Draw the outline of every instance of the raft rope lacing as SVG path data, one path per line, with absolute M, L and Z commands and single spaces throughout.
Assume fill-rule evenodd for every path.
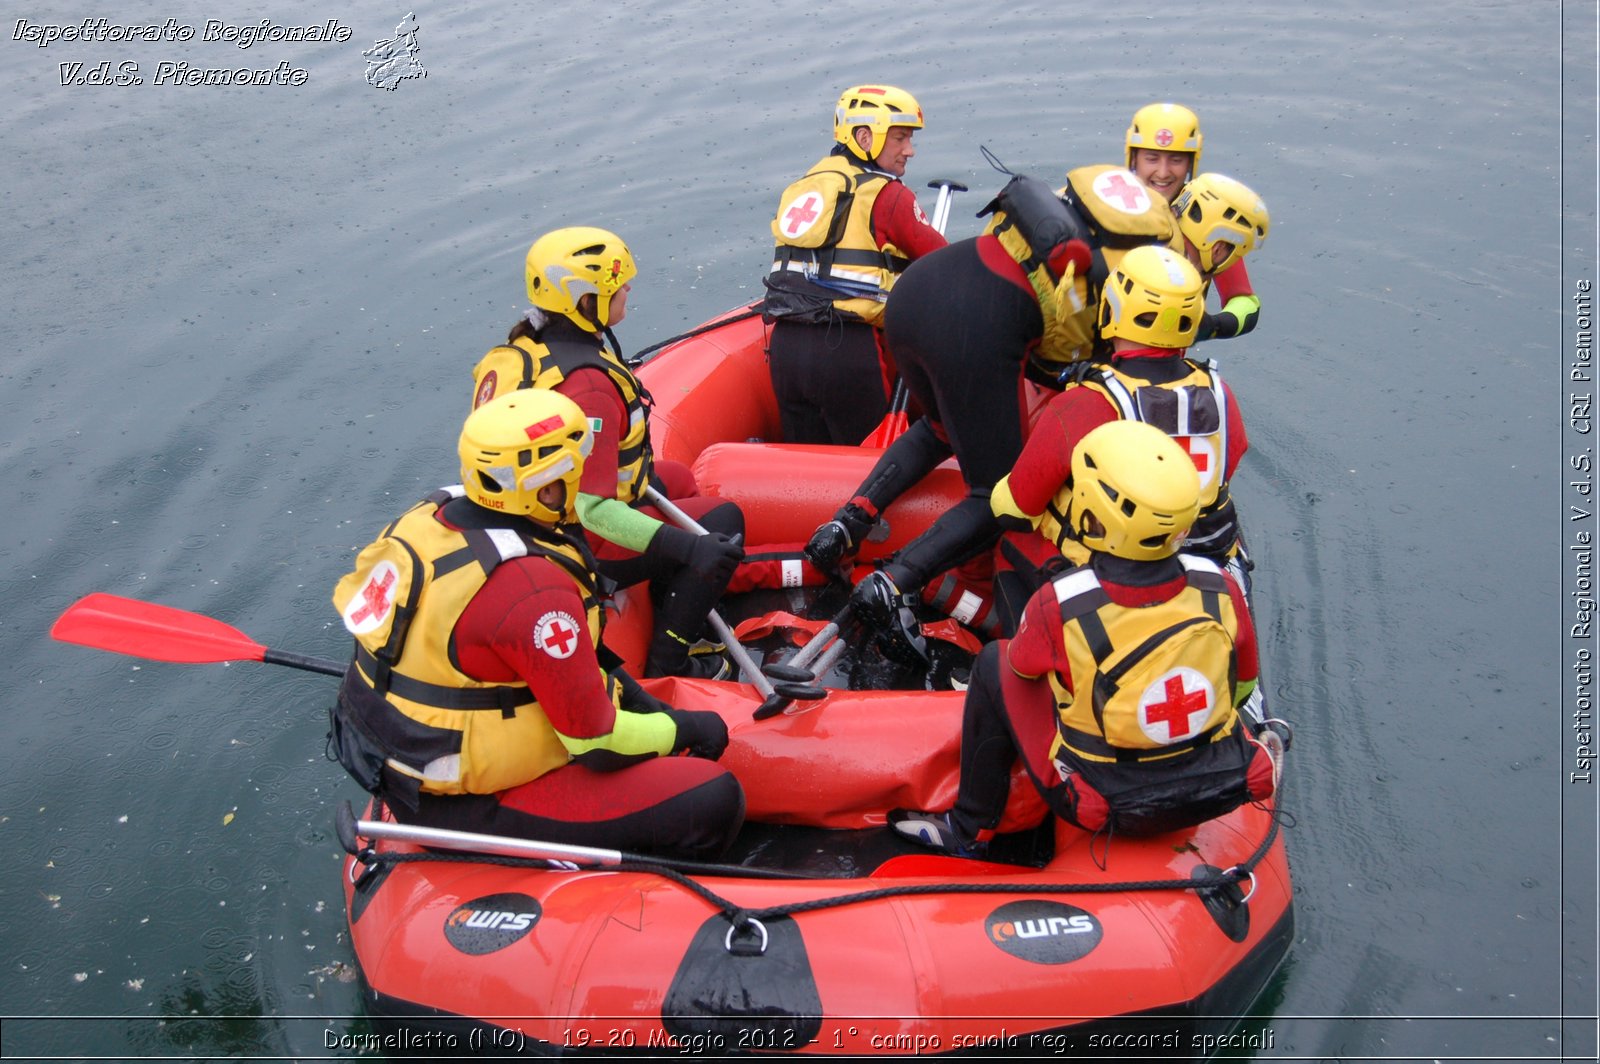
M 657 351 L 682 341 L 761 314 L 760 301 L 749 305 L 740 311 L 704 324 L 689 331 L 643 348 L 625 360 L 630 368 L 637 368 L 644 363 L 649 356 Z
M 757 909 L 746 909 L 726 899 L 678 869 L 655 862 L 628 859 L 595 871 L 622 871 L 655 874 L 701 897 L 730 920 L 729 949 L 736 938 L 757 934 L 765 942 L 765 920 L 893 898 L 947 894 L 1101 894 L 1139 891 L 1192 890 L 1202 895 L 1219 893 L 1249 880 L 1251 891 L 1234 904 L 1248 901 L 1255 888 L 1255 870 L 1276 840 L 1282 825 L 1294 827 L 1293 815 L 1273 807 L 1269 812 L 1269 828 L 1255 851 L 1245 860 L 1209 876 L 1184 879 L 1130 881 L 1114 883 L 1001 883 L 969 882 L 901 885 Z M 543 869 L 571 867 L 565 863 L 533 858 L 436 852 L 380 853 L 368 845 L 352 856 L 366 867 L 355 881 L 358 888 L 384 866 L 416 862 L 455 862 Z M 769 879 L 792 879 L 820 882 L 817 878 L 767 869 L 707 864 L 696 869 L 701 873 Z

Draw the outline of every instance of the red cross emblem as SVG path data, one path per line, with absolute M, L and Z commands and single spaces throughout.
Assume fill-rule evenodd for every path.
M 1205 436 L 1181 436 L 1175 438 L 1189 455 L 1199 473 L 1202 485 L 1207 486 L 1217 482 L 1220 475 L 1220 457 L 1211 439 Z
M 1127 213 L 1139 213 L 1147 209 L 1149 204 L 1148 194 L 1144 188 L 1137 180 L 1129 181 L 1130 174 L 1125 171 L 1113 171 L 1097 180 L 1094 187 L 1098 195 L 1109 204 L 1122 210 Z M 1113 202 L 1113 197 L 1121 203 Z
M 821 196 L 815 192 L 808 192 L 793 202 L 784 214 L 783 229 L 786 236 L 794 237 L 804 233 L 820 216 Z
M 1151 738 L 1164 743 L 1173 743 L 1192 736 L 1208 716 L 1212 701 L 1211 687 L 1198 672 L 1187 668 L 1179 668 L 1146 689 L 1140 705 L 1140 724 Z M 1192 689 L 1188 683 L 1189 679 L 1195 681 Z M 1161 727 L 1166 731 L 1164 737 L 1160 731 Z
M 386 618 L 392 605 L 391 593 L 397 581 L 397 571 L 391 563 L 381 562 L 374 570 L 351 603 L 346 616 L 347 627 L 355 634 L 375 628 Z
M 542 616 L 535 625 L 534 645 L 555 659 L 565 659 L 574 653 L 579 643 L 577 621 L 570 615 L 563 612 L 551 612 Z
M 1155 143 L 1161 148 L 1166 149 L 1174 142 L 1174 135 L 1170 129 L 1163 128 L 1156 131 L 1154 138 Z

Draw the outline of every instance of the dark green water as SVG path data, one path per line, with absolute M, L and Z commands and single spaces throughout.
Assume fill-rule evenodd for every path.
M 337 657 L 346 651 L 327 592 L 371 533 L 421 493 L 455 477 L 452 440 L 467 407 L 471 366 L 522 308 L 521 257 L 534 234 L 561 224 L 602 224 L 626 235 L 642 267 L 621 337 L 632 350 L 757 295 L 776 192 L 825 149 L 831 102 L 847 83 L 888 80 L 916 91 L 928 116 L 909 180 L 953 176 L 975 189 L 953 211 L 952 236 L 977 232 L 972 214 L 999 184 L 977 147 L 1041 177 L 1117 157 L 1128 116 L 1144 102 L 1171 97 L 1198 109 L 1206 132 L 1205 166 L 1247 180 L 1272 207 L 1273 233 L 1250 267 L 1266 309 L 1256 334 L 1211 349 L 1243 405 L 1253 445 L 1235 485 L 1258 559 L 1258 609 L 1273 700 L 1297 724 L 1290 841 L 1299 925 L 1290 960 L 1262 1004 L 1267 1060 L 1593 1059 L 1595 1044 L 1595 784 L 1581 781 L 1582 660 L 1594 643 L 1569 632 L 1588 589 L 1572 460 L 1593 448 L 1572 417 L 1582 280 L 1595 281 L 1595 6 L 1488 2 L 1091 8 L 1023 4 L 799 10 L 722 4 L 441 3 L 416 8 L 423 78 L 372 88 L 362 54 L 407 12 L 365 1 L 339 9 L 348 42 L 34 42 L 16 23 L 77 25 L 98 13 L 51 3 L 7 13 L 1 110 L 5 355 L 0 364 L 0 659 L 8 668 L 0 756 L 0 1000 L 5 1058 L 339 1057 L 328 1037 L 363 1030 L 339 894 L 333 807 L 359 792 L 321 753 L 329 681 L 279 668 L 147 664 L 49 641 L 48 625 L 71 601 L 98 589 L 216 615 L 272 646 Z M 178 1 L 106 16 L 122 23 L 322 23 L 330 10 L 302 4 L 228 14 Z M 236 87 L 154 84 L 158 63 L 305 69 L 303 85 Z M 145 85 L 61 85 L 61 63 L 137 62 Z

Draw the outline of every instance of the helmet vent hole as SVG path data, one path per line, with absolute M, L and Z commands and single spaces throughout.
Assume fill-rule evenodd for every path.
M 1130 499 L 1124 499 L 1121 504 L 1120 509 L 1124 515 L 1130 517 L 1134 516 L 1137 510 L 1136 504 Z
M 524 467 L 532 463 L 532 450 L 524 449 L 517 452 L 517 466 Z

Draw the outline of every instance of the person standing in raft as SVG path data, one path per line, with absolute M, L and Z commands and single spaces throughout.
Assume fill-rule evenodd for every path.
M 623 588 L 648 580 L 655 611 L 655 628 L 645 666 L 645 676 L 685 676 L 720 679 L 730 675 L 733 666 L 719 647 L 703 641 L 707 618 L 742 558 L 743 515 L 735 503 L 700 495 L 692 472 L 683 463 L 655 461 L 649 436 L 650 395 L 624 359 L 611 327 L 623 320 L 636 267 L 631 251 L 615 233 L 595 227 L 566 227 L 535 240 L 526 257 L 526 287 L 532 307 L 511 329 L 506 344 L 491 349 L 474 368 L 474 408 L 510 390 L 533 387 L 552 389 L 570 397 L 583 409 L 595 431 L 594 455 L 587 466 L 575 507 L 598 559 L 599 573 Z M 664 522 L 659 511 L 643 502 L 646 486 L 651 486 L 707 529 L 703 536 Z
M 1235 579 L 1248 591 L 1236 509 L 1228 487 L 1249 442 L 1238 402 L 1211 362 L 1184 357 L 1196 336 L 1205 304 L 1201 275 L 1189 262 L 1165 248 L 1147 247 L 1130 250 L 1112 273 L 1098 305 L 1098 331 L 1113 349 L 1109 362 L 1094 365 L 1081 380 L 1051 399 L 1038 418 L 1013 470 L 997 483 L 990 497 L 994 514 L 1010 529 L 1000 543 L 1000 566 L 994 583 L 1002 631 L 1013 631 L 1022 606 L 1045 579 L 1045 570 L 1065 558 L 1073 565 L 1085 564 L 1089 555 L 1060 506 L 1059 486 L 1068 479 L 1079 443 L 1097 426 L 1120 419 L 1150 423 L 1178 441 L 1200 476 L 1200 510 L 1182 548 L 1234 568 Z
M 385 801 L 400 821 L 419 825 L 700 858 L 720 857 L 743 824 L 744 796 L 737 779 L 715 763 L 729 743 L 726 725 L 716 713 L 679 710 L 657 701 L 621 669 L 606 671 L 595 656 L 604 621 L 594 561 L 576 521 L 577 490 L 594 442 L 587 418 L 574 401 L 549 390 L 513 391 L 478 408 L 467 418 L 459 440 L 462 484 L 434 492 L 387 527 L 336 586 L 332 601 L 357 642 L 332 714 L 331 746 L 357 781 Z
M 1188 455 L 1165 432 L 1133 420 L 1102 425 L 1084 437 L 1073 457 L 1071 480 L 1060 486 L 1054 502 L 1089 552 L 1087 564 L 1062 572 L 1030 599 L 1015 637 L 987 644 L 975 663 L 964 707 L 958 795 L 952 810 L 935 812 L 895 809 L 889 817 L 893 830 L 928 847 L 963 856 L 983 855 L 1006 808 L 1011 767 L 1019 757 L 1051 812 L 1086 831 L 1128 836 L 1163 833 L 1197 824 L 1273 794 L 1280 749 L 1275 735 L 1254 740 L 1237 710 L 1257 681 L 1256 639 L 1238 586 L 1212 562 L 1176 553 L 1199 508 L 1199 478 Z
M 804 553 L 816 568 L 832 573 L 855 556 L 884 509 L 953 453 L 970 494 L 855 588 L 852 618 L 878 632 L 887 652 L 909 661 L 919 654 L 922 643 L 911 610 L 932 576 L 972 560 L 974 570 L 938 584 L 931 593 L 952 603 L 988 600 L 988 594 L 967 594 L 988 581 L 988 554 L 999 532 L 989 507 L 989 489 L 1012 467 L 1021 448 L 1027 415 L 1026 378 L 1058 389 L 1062 368 L 1088 356 L 1093 316 L 1077 309 L 1090 296 L 1092 255 L 1117 256 L 1128 246 L 1178 240 L 1173 215 L 1127 171 L 1107 165 L 1073 171 L 1082 195 L 1062 196 L 1038 179 L 1016 175 L 983 211 L 996 217 L 985 234 L 945 246 L 911 264 L 892 291 L 885 310 L 885 338 L 905 383 L 925 415 L 890 445 L 850 499 L 811 536 Z M 982 628 L 988 621 L 975 610 L 966 615 L 947 609 L 970 626 Z
M 1173 103 L 1153 103 L 1139 109 L 1132 118 L 1125 139 L 1128 166 L 1148 187 L 1174 205 L 1175 214 L 1191 208 L 1195 195 L 1187 194 L 1191 180 L 1197 176 L 1204 141 L 1197 117 L 1191 109 Z M 1215 269 L 1215 285 L 1223 306 L 1217 314 L 1204 314 L 1197 340 L 1230 338 L 1250 332 L 1258 323 L 1261 303 L 1254 291 L 1241 253 L 1228 265 Z M 1266 237 L 1266 218 L 1264 210 L 1260 213 L 1261 232 L 1254 243 L 1258 246 Z M 1199 264 L 1203 270 L 1211 271 L 1210 264 Z
M 840 97 L 834 116 L 835 149 L 783 192 L 770 227 L 776 243 L 771 271 L 764 279 L 763 317 L 771 325 L 769 366 L 785 442 L 859 445 L 886 415 L 888 400 L 878 329 L 890 287 L 909 262 L 947 244 L 902 181 L 913 152 L 912 136 L 924 123 L 920 105 L 911 94 L 893 86 L 863 85 L 847 89 Z
M 1087 166 L 1070 172 L 1066 188 L 1055 192 L 1032 177 L 1016 176 L 987 209 L 997 217 L 986 235 L 952 245 L 913 265 L 891 295 L 886 318 L 887 337 L 905 378 L 927 415 L 887 450 L 852 499 L 808 541 L 807 556 L 824 571 L 853 556 L 883 509 L 954 452 L 970 494 L 855 588 L 851 601 L 854 616 L 907 658 L 918 645 L 913 608 L 932 576 L 972 560 L 987 563 L 1001 530 L 992 510 L 990 491 L 1018 460 L 1028 415 L 1024 380 L 1058 391 L 1085 372 L 1091 358 L 1107 348 L 1095 325 L 1103 280 L 1134 250 L 1153 245 L 1179 249 L 1192 260 L 1226 264 L 1249 249 L 1237 228 L 1209 226 L 1203 212 L 1178 218 L 1129 171 L 1113 166 Z M 988 580 L 984 571 L 936 586 L 935 596 L 985 598 L 960 586 Z

